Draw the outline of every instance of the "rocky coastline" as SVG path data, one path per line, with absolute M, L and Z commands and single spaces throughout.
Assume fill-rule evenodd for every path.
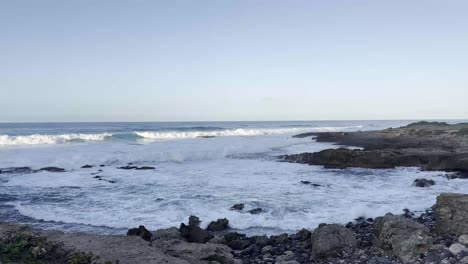
M 283 234 L 272 236 L 249 236 L 231 231 L 228 219 L 200 219 L 195 216 L 190 216 L 187 223 L 181 223 L 179 227 L 151 231 L 142 226 L 128 230 L 127 235 L 98 235 L 33 229 L 29 227 L 16 224 L 0 223 L 0 263 L 105 263 L 218 263 L 223 264 L 260 263 L 264 264 L 343 263 L 397 264 L 404 263 L 459 264 L 468 263 L 468 194 L 442 193 L 437 198 L 436 204 L 418 216 L 407 209 L 399 215 L 386 214 L 376 218 L 357 218 L 344 225 L 333 223 L 320 225 L 314 230 L 303 229 L 294 234 Z M 330 168 L 362 167 L 367 168 L 393 168 L 401 166 L 415 166 L 425 170 L 437 170 L 454 172 L 452 177 L 466 178 L 468 170 L 468 124 L 451 125 L 437 122 L 421 122 L 402 127 L 376 131 L 341 133 L 312 133 L 300 134 L 295 137 L 311 137 L 320 142 L 334 142 L 341 146 L 352 146 L 360 149 L 338 148 L 319 152 L 280 156 L 281 161 L 323 166 Z M 418 179 L 413 183 L 417 187 L 427 187 L 434 184 L 432 180 Z M 155 169 L 152 167 L 135 167 L 131 164 L 120 169 Z M 235 204 L 230 210 L 243 211 L 243 204 Z M 248 211 L 252 214 L 262 213 L 261 207 Z M 49 167 L 42 169 L 57 173 L 59 168 Z M 203 229 L 200 225 L 201 221 L 207 221 L 207 228 Z M 304 180 L 303 184 L 312 184 Z M 30 168 L 19 168 L 26 171 Z

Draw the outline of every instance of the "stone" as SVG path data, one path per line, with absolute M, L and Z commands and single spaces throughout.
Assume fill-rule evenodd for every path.
M 236 232 L 232 232 L 224 235 L 225 243 L 227 246 L 235 250 L 241 250 L 245 249 L 251 245 L 251 241 L 247 238 L 245 234 L 240 234 Z
M 248 213 L 253 214 L 259 214 L 263 212 L 262 208 L 254 208 L 256 209 L 249 210 Z
M 458 242 L 465 246 L 468 246 L 468 235 L 464 234 L 466 235 L 462 235 L 458 238 Z
M 147 241 L 151 241 L 152 235 L 152 233 L 146 229 L 143 225 L 141 225 L 137 228 L 133 228 L 129 230 L 128 229 L 127 236 L 138 236 Z
M 435 182 L 433 180 L 421 179 L 416 179 L 413 183 L 414 186 L 423 188 L 425 187 L 429 187 L 435 185 Z
M 432 239 L 429 235 L 429 231 L 427 227 L 403 216 L 397 216 L 390 214 L 388 214 L 383 217 L 379 217 L 375 219 L 374 229 L 375 237 L 375 245 L 380 247 L 385 250 L 392 253 L 404 262 L 411 262 L 417 260 L 421 255 L 426 253 L 432 245 Z
M 212 235 L 207 231 L 199 227 L 200 222 L 201 222 L 198 217 L 194 216 L 190 216 L 189 219 L 189 223 L 190 224 L 186 225 L 183 223 L 181 223 L 179 230 L 181 236 L 189 242 L 198 243 L 205 243 L 215 237 Z
M 464 264 L 468 264 L 468 256 L 465 257 L 460 260 L 460 262 Z
M 340 255 L 341 252 L 354 250 L 357 246 L 357 241 L 355 236 L 351 230 L 346 228 L 343 226 L 335 224 L 329 225 L 322 225 L 315 229 L 311 236 L 312 245 L 311 258 L 319 258 L 334 257 Z
M 93 165 L 89 165 L 87 164 L 81 167 L 82 168 L 93 168 Z
M 171 227 L 173 228 L 162 229 L 156 230 L 153 234 L 151 239 L 152 241 L 159 240 L 166 240 L 177 239 L 181 239 L 181 235 L 179 229 L 175 227 Z
M 262 248 L 262 254 L 266 254 L 270 252 L 272 250 L 272 246 L 270 245 L 268 245 Z
M 285 251 L 284 254 L 279 256 L 275 258 L 276 263 L 281 262 L 289 261 L 293 259 L 294 257 L 294 253 L 291 251 Z
M 244 206 L 244 204 L 241 203 L 233 205 L 230 209 L 232 210 L 239 211 L 243 210 Z
M 464 251 L 468 251 L 468 249 L 463 245 L 459 243 L 456 243 L 452 244 L 449 248 L 449 250 L 452 254 L 457 255 Z
M 219 219 L 216 221 L 212 221 L 208 226 L 206 229 L 206 230 L 214 232 L 226 230 L 228 227 L 229 222 L 228 219 L 224 218 L 225 219 Z
M 39 169 L 42 171 L 55 172 L 53 173 L 61 172 L 65 172 L 65 169 L 56 167 L 46 167 Z
M 164 241 L 157 246 L 162 249 L 165 254 L 186 260 L 190 263 L 215 263 L 236 264 L 240 262 L 235 259 L 230 248 L 224 245 L 218 244 L 206 243 L 208 244 L 192 243 L 188 243 L 184 241 L 178 240 L 170 240 L 168 241 Z
M 433 209 L 436 220 L 435 223 L 435 230 L 437 234 L 442 235 L 448 235 L 452 233 L 459 235 L 468 234 L 468 194 L 442 193 L 437 198 L 436 204 Z
M 439 263 L 444 259 L 453 257 L 453 254 L 445 247 L 438 248 L 432 247 L 427 253 L 424 260 L 426 264 L 427 263 L 431 263 L 435 264 Z

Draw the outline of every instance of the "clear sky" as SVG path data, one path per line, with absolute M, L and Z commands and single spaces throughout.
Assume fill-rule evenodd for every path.
M 246 0 L 179 1 L 103 0 L 0 0 L 0 122 L 47 121 L 158 121 L 211 120 L 288 120 L 468 118 L 468 0 L 443 0 L 324 0 L 320 1 Z

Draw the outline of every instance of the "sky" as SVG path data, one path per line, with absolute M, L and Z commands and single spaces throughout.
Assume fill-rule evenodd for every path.
M 462 0 L 322 0 L 292 1 L 276 0 L 149 1 L 137 0 L 29 0 L 0 0 L 0 122 L 125 121 L 341 120 L 378 119 L 468 119 L 468 1 Z

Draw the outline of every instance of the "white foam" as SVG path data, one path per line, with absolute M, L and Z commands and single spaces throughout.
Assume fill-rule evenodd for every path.
M 363 127 L 361 126 L 354 126 L 350 127 L 303 127 L 281 128 L 274 128 L 264 129 L 260 128 L 254 129 L 245 129 L 241 128 L 235 129 L 229 129 L 217 131 L 194 131 L 182 132 L 178 131 L 162 132 L 145 131 L 143 132 L 133 132 L 137 135 L 145 139 L 158 140 L 190 139 L 204 137 L 213 137 L 236 136 L 257 136 L 264 135 L 287 134 L 307 132 L 334 132 L 347 130 L 352 129 L 358 129 Z
M 25 145 L 55 144 L 66 143 L 74 140 L 91 141 L 101 141 L 108 137 L 113 135 L 109 133 L 102 133 L 100 134 L 73 134 L 51 135 L 37 134 L 25 136 L 20 136 L 0 135 L 0 146 Z

